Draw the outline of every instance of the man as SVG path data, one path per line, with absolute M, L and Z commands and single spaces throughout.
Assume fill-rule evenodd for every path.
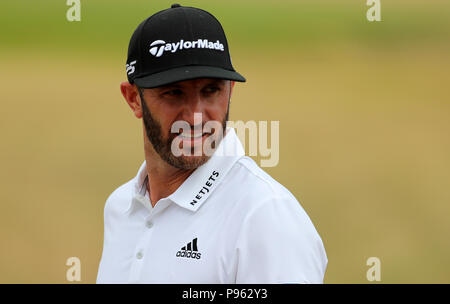
M 122 94 L 136 117 L 143 120 L 145 161 L 134 178 L 114 191 L 107 200 L 104 212 L 105 226 L 103 252 L 98 271 L 97 283 L 322 283 L 328 259 L 321 240 L 309 218 L 293 195 L 256 165 L 252 159 L 245 156 L 242 146 L 233 129 L 226 127 L 230 99 L 235 81 L 245 82 L 245 78 L 235 71 L 231 63 L 226 37 L 220 24 L 214 16 L 203 10 L 174 4 L 171 8 L 158 12 L 141 23 L 134 32 L 129 45 L 127 64 L 128 81 L 121 84 Z

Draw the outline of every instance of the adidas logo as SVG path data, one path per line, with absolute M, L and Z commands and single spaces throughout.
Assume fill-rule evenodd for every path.
M 190 242 L 185 246 L 180 249 L 176 254 L 176 257 L 183 257 L 196 259 L 200 259 L 201 257 L 201 253 L 198 252 L 197 243 L 197 238 L 196 238 L 191 242 Z

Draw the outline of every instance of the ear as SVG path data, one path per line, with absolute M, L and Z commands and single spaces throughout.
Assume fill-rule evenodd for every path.
M 231 99 L 231 95 L 235 84 L 235 81 L 230 81 L 230 97 Z
M 121 92 L 124 98 L 129 106 L 132 110 L 134 114 L 137 118 L 142 118 L 142 112 L 140 95 L 139 94 L 138 89 L 135 84 L 131 84 L 128 82 L 122 82 L 120 85 Z

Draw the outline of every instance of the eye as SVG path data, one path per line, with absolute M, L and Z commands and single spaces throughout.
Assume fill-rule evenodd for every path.
M 203 92 L 207 94 L 211 94 L 217 92 L 221 90 L 221 88 L 217 86 L 211 85 L 212 86 L 208 86 L 203 89 Z
M 183 93 L 182 92 L 180 89 L 171 89 L 173 90 L 169 90 L 162 93 L 162 95 L 170 97 L 175 96 L 179 96 Z

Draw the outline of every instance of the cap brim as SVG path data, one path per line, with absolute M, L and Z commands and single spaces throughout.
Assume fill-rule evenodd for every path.
M 220 68 L 208 66 L 185 66 L 176 68 L 135 79 L 134 82 L 138 87 L 145 88 L 153 88 L 170 84 L 182 81 L 200 78 L 214 78 L 230 80 L 241 82 L 245 82 L 246 80 L 243 76 L 236 72 Z

